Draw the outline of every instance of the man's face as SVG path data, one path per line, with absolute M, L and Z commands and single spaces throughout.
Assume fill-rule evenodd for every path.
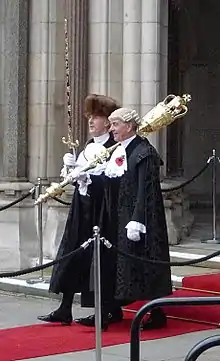
M 115 141 L 118 142 L 122 141 L 129 138 L 131 136 L 132 128 L 132 124 L 129 122 L 122 122 L 121 120 L 117 119 L 115 120 L 113 120 L 109 123 L 111 124 L 110 131 L 112 131 L 114 138 Z
M 91 136 L 96 137 L 100 136 L 108 132 L 109 124 L 109 122 L 107 118 L 102 116 L 91 116 L 88 121 L 89 131 L 91 135 Z

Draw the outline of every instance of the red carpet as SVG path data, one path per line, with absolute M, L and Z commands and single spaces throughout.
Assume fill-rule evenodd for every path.
M 85 327 L 74 324 L 70 327 L 66 327 L 48 324 L 44 324 L 40 325 L 13 328 L 0 331 L 0 361 L 11 361 L 63 353 L 93 349 L 95 348 L 95 333 L 94 329 L 89 329 Z M 191 323 L 174 320 L 168 320 L 168 327 L 160 330 L 148 332 L 146 331 L 142 333 L 141 340 L 149 340 L 173 336 L 201 330 L 213 329 L 213 327 L 205 325 Z M 125 320 L 120 324 L 110 326 L 108 331 L 103 333 L 102 346 L 108 346 L 129 343 L 129 334 L 132 315 L 127 313 Z
M 172 296 L 179 297 L 201 297 L 216 296 L 220 297 L 220 274 L 206 274 L 208 275 L 191 276 L 183 278 L 182 286 L 188 290 L 178 290 L 174 292 Z M 207 322 L 216 324 L 220 323 L 220 305 L 214 306 L 192 306 L 170 307 L 165 308 L 166 314 L 172 317 L 179 317 L 205 323 Z M 146 302 L 137 302 L 133 304 L 128 306 L 127 308 L 137 310 Z M 206 292 L 202 292 L 203 289 Z
M 63 353 L 93 349 L 95 348 L 95 330 L 74 324 L 72 327 L 65 327 L 57 325 L 47 324 L 37 325 L 0 330 L 0 361 L 11 361 Z M 167 327 L 161 330 L 141 332 L 141 340 L 150 340 L 179 335 L 186 333 L 216 328 L 214 326 L 200 323 L 182 321 L 174 319 L 169 319 Z M 220 306 L 205 306 L 201 307 L 193 306 L 181 307 L 166 308 L 167 314 L 171 316 L 195 319 L 199 321 L 220 322 Z M 108 331 L 103 333 L 102 343 L 103 347 L 127 343 L 130 341 L 130 331 L 131 321 L 134 314 L 129 312 L 125 312 L 125 318 L 123 322 L 116 325 L 110 326 Z M 218 291 L 220 288 L 220 275 L 210 275 L 206 276 L 192 277 L 184 279 L 184 287 L 193 287 L 193 285 L 200 289 L 205 285 L 208 291 Z M 178 297 L 185 296 L 204 296 L 204 292 L 180 291 L 174 291 L 174 296 Z M 127 308 L 131 309 L 138 309 L 144 302 L 132 304 Z M 210 292 L 209 296 L 214 296 Z

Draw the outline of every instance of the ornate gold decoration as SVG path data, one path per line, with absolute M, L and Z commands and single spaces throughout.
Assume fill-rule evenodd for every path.
M 146 137 L 149 133 L 160 130 L 162 128 L 169 125 L 177 119 L 181 118 L 186 115 L 188 109 L 186 104 L 191 101 L 191 97 L 189 94 L 185 94 L 182 96 L 168 95 L 163 101 L 159 103 L 142 118 L 141 123 L 137 132 L 142 136 Z
M 67 19 L 65 19 L 65 56 L 66 76 L 66 90 L 67 106 L 68 126 L 68 134 L 67 139 L 66 141 L 66 137 L 62 137 L 62 142 L 67 145 L 69 149 L 74 149 L 78 147 L 79 146 L 79 142 L 77 139 L 75 142 L 73 141 L 72 130 L 72 117 L 71 96 L 70 76 L 69 59 L 69 49 L 68 30 L 68 26 Z
M 152 132 L 160 130 L 163 127 L 169 125 L 177 119 L 183 117 L 187 113 L 188 109 L 186 105 L 191 99 L 190 95 L 186 94 L 181 97 L 173 95 L 169 95 L 163 100 L 165 101 L 159 103 L 150 111 L 142 118 L 139 127 L 138 132 L 141 136 L 145 137 Z M 85 167 L 79 169 L 78 173 L 74 175 L 76 180 L 78 176 L 81 172 L 85 172 L 96 167 L 98 164 L 102 164 L 109 159 L 114 150 L 121 144 L 119 142 L 111 147 L 107 148 L 103 147 L 99 153 L 95 155 L 94 159 L 88 162 Z M 49 197 L 53 196 L 60 194 L 62 190 L 65 186 L 74 182 L 74 177 L 70 173 L 65 180 L 58 184 L 56 183 L 47 188 L 45 194 L 41 194 L 34 204 L 38 204 L 42 202 L 46 202 Z
M 69 184 L 73 183 L 77 178 L 77 177 L 80 173 L 85 172 L 96 167 L 98 164 L 102 164 L 109 159 L 114 150 L 118 147 L 120 143 L 118 143 L 108 148 L 103 147 L 99 154 L 96 155 L 92 161 L 88 162 L 85 166 L 85 167 L 80 168 L 79 166 L 78 173 L 77 171 L 74 177 L 71 173 L 60 183 L 52 183 L 50 187 L 47 188 L 44 194 L 41 194 L 35 202 L 35 205 L 40 204 L 38 203 L 46 202 L 49 197 L 53 197 L 57 195 L 61 195 L 63 191 L 63 188 Z

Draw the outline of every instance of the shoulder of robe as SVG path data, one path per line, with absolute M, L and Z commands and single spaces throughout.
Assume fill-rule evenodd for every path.
M 147 158 L 151 159 L 153 162 L 159 166 L 163 166 L 163 162 L 160 156 L 155 148 L 146 138 L 142 138 L 142 140 L 136 148 L 135 150 L 136 154 L 136 163 L 138 164 L 144 159 L 148 160 L 147 159 Z

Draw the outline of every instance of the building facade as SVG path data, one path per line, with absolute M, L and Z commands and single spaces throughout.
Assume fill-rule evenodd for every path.
M 170 186 L 178 184 L 191 177 L 200 170 L 215 149 L 220 152 L 220 137 L 218 115 L 219 106 L 220 46 L 217 35 L 220 25 L 220 4 L 218 0 L 193 0 L 4 0 L 0 0 L 0 189 L 1 205 L 6 204 L 31 188 L 39 176 L 46 185 L 53 180 L 58 182 L 63 154 L 68 150 L 60 139 L 67 134 L 68 127 L 66 93 L 64 18 L 68 19 L 69 59 L 71 83 L 72 126 L 74 139 L 79 139 L 81 148 L 87 139 L 87 128 L 83 115 L 83 101 L 86 94 L 93 92 L 112 96 L 117 99 L 125 106 L 134 107 L 142 116 L 170 93 L 180 94 L 189 93 L 193 96 L 187 116 L 171 126 L 149 136 L 149 139 L 159 151 L 164 161 L 162 172 L 162 182 Z M 187 187 L 185 193 L 166 194 L 165 201 L 170 239 L 170 243 L 178 243 L 191 226 L 193 218 L 188 211 L 189 202 L 211 203 L 211 175 L 208 170 L 204 175 Z M 16 247 L 14 243 L 14 233 L 10 237 L 11 250 L 27 248 L 27 242 L 31 237 L 30 248 L 37 253 L 36 243 L 37 235 L 30 230 L 27 223 L 32 224 L 35 218 L 31 199 L 15 208 L 1 214 L 2 229 L 11 221 L 16 229 Z M 45 208 L 45 237 L 51 238 L 45 247 L 45 253 L 53 257 L 65 221 L 66 210 L 50 201 Z M 30 258 L 30 249 L 20 259 L 19 264 Z M 4 248 L 5 235 L 0 242 Z M 217 191 L 220 192 L 220 187 L 217 183 Z M 28 207 L 32 210 L 25 214 Z

